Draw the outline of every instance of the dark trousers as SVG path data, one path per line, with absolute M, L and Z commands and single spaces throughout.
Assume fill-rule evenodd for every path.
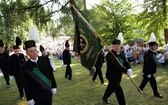
M 131 57 L 130 57 L 126 59 L 130 62 L 133 62 L 133 58 Z
M 9 74 L 8 70 L 4 69 L 1 69 L 4 76 L 4 78 L 6 82 L 7 85 L 10 85 L 9 80 Z
M 143 79 L 139 87 L 142 91 L 148 82 L 149 81 L 153 91 L 154 96 L 155 95 L 159 95 L 158 91 L 157 90 L 157 85 L 155 77 L 152 75 L 151 74 L 151 78 L 147 78 L 147 75 L 144 74 L 143 77 Z
M 101 99 L 106 100 L 107 100 L 114 91 L 117 98 L 119 105 L 126 105 L 125 100 L 124 94 L 121 86 L 120 83 L 112 82 L 109 81 L 109 83 L 106 90 L 105 91 L 103 98 Z
M 65 78 L 68 78 L 69 80 L 72 79 L 72 70 L 70 66 L 71 65 L 67 65 L 65 74 Z
M 52 94 L 47 91 L 48 90 L 44 90 L 40 93 L 35 95 L 37 96 L 34 97 L 35 105 L 52 105 Z
M 17 85 L 18 90 L 20 94 L 20 98 L 22 98 L 24 95 L 23 80 L 22 78 L 18 76 L 13 76 L 15 77 L 15 81 Z
M 97 76 L 98 75 L 102 85 L 104 82 L 103 75 L 102 77 L 102 72 L 100 68 L 96 68 L 96 71 L 93 76 L 92 79 L 92 80 L 96 81 L 95 80 Z

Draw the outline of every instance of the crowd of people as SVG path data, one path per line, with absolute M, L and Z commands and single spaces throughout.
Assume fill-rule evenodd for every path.
M 124 94 L 123 90 L 120 84 L 122 77 L 123 73 L 127 74 L 131 79 L 132 75 L 132 71 L 131 64 L 135 63 L 138 64 L 143 64 L 143 79 L 139 87 L 140 90 L 143 91 L 148 81 L 150 82 L 153 92 L 153 96 L 160 98 L 164 97 L 158 92 L 157 87 L 157 83 L 154 74 L 156 73 L 158 64 L 164 67 L 168 65 L 168 42 L 165 49 L 161 49 L 156 42 L 150 42 L 147 44 L 141 44 L 139 45 L 135 44 L 131 46 L 129 45 L 122 46 L 121 41 L 115 38 L 112 43 L 112 47 L 110 50 L 102 49 L 99 53 L 97 59 L 94 66 L 96 69 L 91 80 L 96 81 L 96 77 L 99 76 L 101 84 L 104 84 L 104 80 L 103 75 L 101 70 L 102 66 L 105 61 L 107 65 L 106 76 L 107 81 L 108 79 L 108 84 L 103 96 L 102 95 L 102 99 L 106 104 L 110 104 L 110 101 L 108 99 L 114 91 L 116 95 L 119 105 L 126 105 Z M 9 54 L 4 51 L 4 44 L 2 40 L 0 40 L 0 70 L 1 68 L 7 86 L 9 89 L 10 85 L 9 76 L 14 76 L 20 96 L 19 96 L 21 100 L 25 95 L 28 105 L 52 105 L 52 96 L 56 94 L 57 90 L 57 83 L 54 76 L 53 72 L 56 70 L 55 65 L 52 59 L 52 54 L 47 52 L 46 51 L 43 46 L 40 46 L 40 50 L 43 55 L 39 56 L 35 41 L 31 40 L 24 42 L 24 47 L 26 52 L 27 58 L 24 54 L 20 53 L 20 48 L 21 42 L 17 37 L 16 45 L 13 46 L 13 54 Z M 66 67 L 65 76 L 68 80 L 72 80 L 71 58 L 70 49 L 69 51 L 70 44 L 66 41 L 64 50 L 59 52 L 57 57 L 60 61 L 61 67 Z
M 127 44 L 124 46 L 124 52 L 128 61 L 132 64 L 133 63 L 139 64 L 143 64 L 144 60 L 144 53 L 149 49 L 149 45 L 145 43 L 141 43 L 143 44 L 135 44 L 131 46 Z M 168 42 L 165 47 L 162 47 L 157 44 L 156 46 L 157 46 L 156 54 L 157 62 L 159 65 L 163 66 L 163 67 L 168 65 Z

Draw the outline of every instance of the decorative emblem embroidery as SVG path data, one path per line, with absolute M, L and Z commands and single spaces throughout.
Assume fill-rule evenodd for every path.
M 80 35 L 80 52 L 83 53 L 87 51 L 88 47 L 88 43 L 87 39 L 84 35 Z

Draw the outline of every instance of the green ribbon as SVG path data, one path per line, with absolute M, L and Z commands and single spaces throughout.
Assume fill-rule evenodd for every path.
M 44 82 L 49 86 L 51 86 L 51 82 L 50 79 L 49 79 L 44 75 L 35 67 L 33 70 L 34 73 Z
M 153 58 L 155 61 L 156 63 L 157 61 L 157 59 L 155 54 L 153 54 Z
M 120 63 L 123 65 L 124 63 L 123 58 L 122 60 L 118 54 L 117 56 L 116 56 Z

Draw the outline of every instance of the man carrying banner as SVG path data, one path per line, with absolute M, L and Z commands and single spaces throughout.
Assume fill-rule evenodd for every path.
M 52 95 L 56 94 L 57 89 L 57 85 L 53 74 L 53 70 L 47 57 L 42 57 L 44 56 L 38 57 L 38 54 L 35 42 L 34 40 L 29 40 L 24 43 L 25 44 L 26 54 L 31 58 L 24 63 L 22 67 L 23 71 L 23 78 L 25 91 L 27 102 L 28 100 L 28 105 L 52 105 Z
M 124 53 L 121 52 L 121 41 L 117 39 L 113 40 L 112 44 L 113 44 L 111 52 L 110 50 L 106 56 L 107 68 L 106 74 L 106 78 L 107 78 L 109 82 L 106 90 L 102 99 L 103 99 L 103 100 L 106 104 L 110 104 L 110 103 L 108 99 L 113 92 L 115 92 L 119 105 L 126 105 L 124 94 L 122 88 L 120 84 L 122 76 L 123 73 L 127 73 L 127 74 L 130 78 L 132 75 L 132 70 L 129 63 L 128 62 L 125 57 Z M 124 66 L 121 66 L 122 65 Z

